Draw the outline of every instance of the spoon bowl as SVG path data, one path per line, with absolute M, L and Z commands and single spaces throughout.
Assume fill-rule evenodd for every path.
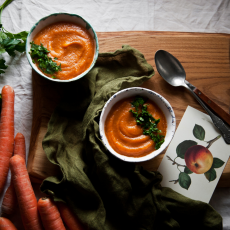
M 172 55 L 168 52 L 163 50 L 158 50 L 155 55 L 155 61 L 157 69 L 159 73 L 170 85 L 175 86 L 184 86 L 185 84 L 186 74 L 184 69 L 178 59 L 177 59 Z

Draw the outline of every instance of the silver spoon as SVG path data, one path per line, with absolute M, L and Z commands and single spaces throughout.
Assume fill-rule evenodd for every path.
M 159 73 L 164 79 L 166 81 L 171 85 L 174 86 L 182 86 L 186 88 L 192 93 L 203 108 L 204 108 L 211 118 L 214 124 L 220 131 L 221 132 L 224 139 L 227 144 L 230 144 L 230 127 L 221 120 L 220 117 L 226 121 L 228 124 L 229 122 L 229 115 L 210 99 L 194 86 L 184 79 L 187 77 L 184 69 L 180 62 L 172 55 L 166 51 L 162 50 L 158 50 L 155 55 L 155 61 L 157 69 Z M 216 112 L 216 114 L 209 109 L 206 105 L 205 102 Z M 219 116 L 215 115 L 218 114 Z

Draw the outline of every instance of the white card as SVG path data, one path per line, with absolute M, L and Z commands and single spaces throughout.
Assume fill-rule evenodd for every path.
M 227 145 L 217 128 L 213 124 L 209 116 L 189 106 L 188 106 L 182 119 L 177 129 L 173 139 L 168 148 L 158 169 L 158 170 L 163 176 L 162 187 L 169 187 L 187 197 L 208 203 L 209 202 L 230 155 L 230 145 Z

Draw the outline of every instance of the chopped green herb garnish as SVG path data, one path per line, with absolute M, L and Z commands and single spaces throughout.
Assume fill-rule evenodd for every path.
M 155 119 L 147 110 L 147 104 L 143 104 L 147 101 L 145 99 L 139 96 L 138 96 L 133 100 L 135 101 L 131 102 L 132 106 L 135 107 L 135 111 L 131 109 L 130 111 L 136 119 L 137 125 L 140 125 L 143 129 L 143 134 L 145 135 L 149 135 L 151 139 L 155 142 L 155 149 L 159 149 L 162 144 L 164 141 L 164 135 L 159 134 L 162 132 L 162 131 L 157 128 L 157 125 L 160 121 L 160 119 Z
M 41 45 L 37 45 L 33 42 L 29 43 L 31 44 L 30 54 L 33 62 L 37 62 L 38 63 L 38 67 L 45 73 L 49 74 L 53 74 L 59 71 L 61 71 L 61 64 L 59 65 L 58 66 L 56 62 L 54 62 L 52 58 L 48 56 L 49 50 L 43 46 L 42 42 Z M 58 58 L 54 58 L 55 61 Z
M 139 106 L 143 105 L 145 102 L 143 98 L 139 96 L 138 95 L 132 103 L 131 101 L 132 106 L 135 107 L 135 108 L 138 113 L 138 110 Z

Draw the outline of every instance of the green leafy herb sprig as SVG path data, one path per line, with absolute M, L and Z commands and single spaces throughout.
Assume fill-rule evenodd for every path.
M 146 102 L 145 99 L 140 96 L 137 96 L 131 103 L 134 108 L 135 106 L 135 111 L 131 109 L 130 111 L 136 119 L 137 125 L 140 125 L 143 129 L 143 134 L 145 135 L 149 135 L 151 139 L 155 142 L 155 149 L 159 149 L 162 144 L 164 141 L 164 135 L 159 134 L 162 132 L 162 131 L 157 128 L 157 125 L 160 121 L 160 119 L 155 119 L 147 110 L 147 104 L 143 104 Z
M 1 21 L 2 10 L 14 0 L 6 0 L 0 7 L 0 54 L 2 54 L 6 52 L 11 56 L 15 56 L 15 51 L 17 51 L 21 53 L 25 51 L 25 47 L 27 35 L 28 35 L 28 31 L 23 31 L 19 33 L 15 34 L 12 33 L 8 31 L 2 26 Z M 2 59 L 0 59 L 0 74 L 5 73 L 4 70 L 9 66 L 5 65 L 5 61 L 2 57 Z
M 33 61 L 35 63 L 37 62 L 39 67 L 44 73 L 51 74 L 51 75 L 59 71 L 61 71 L 61 64 L 59 65 L 57 65 L 56 61 L 55 63 L 52 58 L 48 56 L 49 50 L 43 46 L 42 42 L 41 45 L 38 45 L 33 42 L 29 43 L 31 44 L 30 54 Z M 57 60 L 56 56 L 54 59 L 55 60 Z M 52 78 L 55 78 L 55 76 L 52 76 Z

